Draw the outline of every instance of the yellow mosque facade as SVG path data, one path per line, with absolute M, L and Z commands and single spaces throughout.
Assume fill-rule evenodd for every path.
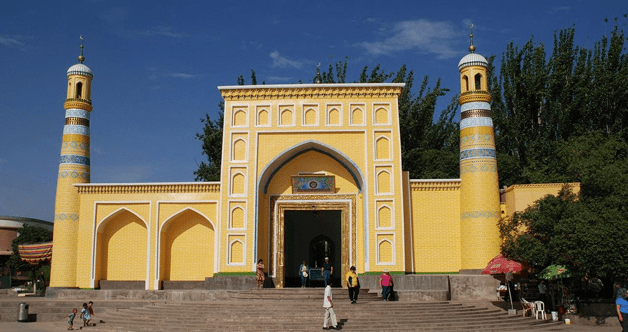
M 398 100 L 405 84 L 317 84 L 230 86 L 218 87 L 225 102 L 221 178 L 219 182 L 90 184 L 89 116 L 92 111 L 90 92 L 93 75 L 80 56 L 79 63 L 68 69 L 68 90 L 55 209 L 53 254 L 50 286 L 89 289 L 100 288 L 103 281 L 133 283 L 146 290 L 163 289 L 164 282 L 199 282 L 220 275 L 237 277 L 254 275 L 258 259 L 262 259 L 275 288 L 288 287 L 302 261 L 313 267 L 319 267 L 324 257 L 329 256 L 334 264 L 337 277 L 344 274 L 354 265 L 360 274 L 377 274 L 386 269 L 397 274 L 477 273 L 499 252 L 500 238 L 497 224 L 507 206 L 500 203 L 494 136 L 486 77 L 487 60 L 472 51 L 459 62 L 461 89 L 461 128 L 460 179 L 414 180 L 404 171 L 401 159 Z M 540 189 L 541 193 L 556 192 L 560 185 L 549 185 Z

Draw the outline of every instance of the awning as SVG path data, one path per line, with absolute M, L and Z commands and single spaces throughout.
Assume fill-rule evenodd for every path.
M 19 253 L 21 259 L 31 264 L 36 264 L 41 261 L 52 258 L 52 242 L 45 242 L 47 243 L 28 244 L 18 245 L 18 249 Z

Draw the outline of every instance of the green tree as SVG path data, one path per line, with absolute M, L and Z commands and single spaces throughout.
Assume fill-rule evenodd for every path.
M 575 195 L 565 187 L 557 196 L 547 196 L 523 212 L 501 221 L 500 230 L 503 239 L 502 252 L 506 257 L 522 262 L 529 262 L 534 265 L 546 266 L 552 264 L 561 264 L 569 266 L 578 274 L 589 273 L 594 276 L 621 279 L 628 277 L 628 263 L 623 258 L 625 249 L 628 244 L 628 237 L 624 236 L 624 231 L 628 226 L 628 190 L 625 185 L 628 181 L 628 143 L 618 135 L 607 136 L 602 130 L 585 135 L 575 137 L 557 145 L 556 154 L 558 161 L 564 165 L 562 170 L 566 177 L 578 179 L 581 183 L 580 195 Z

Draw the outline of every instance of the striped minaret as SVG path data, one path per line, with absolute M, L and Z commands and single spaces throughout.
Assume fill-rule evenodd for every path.
M 50 282 L 50 287 L 76 287 L 76 263 L 77 256 L 76 247 L 79 216 L 79 198 L 77 190 L 73 185 L 77 183 L 90 183 L 90 135 L 89 122 L 92 109 L 91 100 L 91 83 L 93 76 L 92 71 L 84 64 L 83 47 L 81 42 L 81 52 L 78 58 L 79 63 L 72 66 L 67 70 L 68 83 L 66 100 L 64 104 L 65 112 L 65 119 L 57 184 L 54 221 L 53 251 Z
M 500 218 L 500 200 L 493 124 L 491 118 L 490 103 L 492 99 L 488 91 L 487 80 L 487 60 L 482 56 L 474 53 L 473 38 L 471 33 L 471 45 L 469 49 L 470 53 L 461 59 L 459 66 L 461 81 L 461 93 L 458 101 L 461 106 L 460 139 L 460 167 L 461 189 L 460 203 L 461 221 L 461 270 L 472 272 L 483 269 L 490 260 L 499 253 L 500 240 L 498 222 Z

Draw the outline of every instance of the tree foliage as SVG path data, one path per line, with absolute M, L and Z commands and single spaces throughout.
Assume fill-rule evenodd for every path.
M 628 190 L 625 185 L 628 181 L 628 143 L 618 135 L 607 136 L 605 132 L 598 131 L 584 135 L 575 137 L 558 144 L 556 158 L 558 163 L 562 163 L 565 176 L 578 179 L 581 183 L 581 195 L 576 195 L 566 187 L 556 196 L 547 196 L 523 212 L 501 221 L 500 231 L 504 240 L 502 250 L 505 256 L 515 260 L 542 266 L 553 264 L 562 264 L 570 267 L 577 273 L 583 274 L 588 273 L 597 277 L 622 278 L 628 277 L 628 262 L 623 258 L 625 249 L 628 245 L 628 239 L 623 232 L 628 226 Z

